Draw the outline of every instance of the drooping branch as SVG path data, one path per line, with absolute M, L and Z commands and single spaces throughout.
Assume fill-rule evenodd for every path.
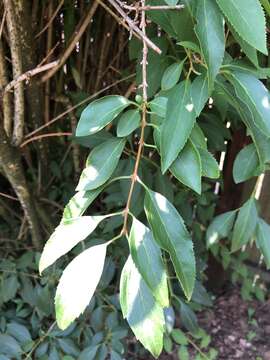
M 6 11 L 7 25 L 9 36 L 9 42 L 11 54 L 12 62 L 13 78 L 18 78 L 23 72 L 21 45 L 19 40 L 20 36 L 18 30 L 18 25 L 16 21 L 15 13 L 15 9 L 14 5 L 13 0 L 4 0 L 5 7 Z M 21 82 L 14 91 L 14 113 L 13 142 L 15 145 L 19 145 L 23 139 L 24 127 L 24 94 L 23 85 Z
M 141 23 L 140 25 L 144 36 L 143 39 L 143 45 L 142 68 L 142 86 L 141 84 L 142 89 L 143 99 L 142 107 L 141 128 L 140 140 L 134 168 L 131 180 L 130 190 L 129 191 L 127 202 L 124 212 L 124 222 L 121 234 L 127 234 L 127 226 L 129 211 L 135 184 L 138 179 L 138 173 L 140 161 L 143 154 L 144 140 L 144 136 L 146 124 L 147 106 L 148 95 L 147 94 L 147 66 L 148 48 L 148 44 L 146 38 L 146 19 L 145 10 L 141 10 Z M 145 0 L 141 0 L 142 7 L 146 6 L 145 5 Z

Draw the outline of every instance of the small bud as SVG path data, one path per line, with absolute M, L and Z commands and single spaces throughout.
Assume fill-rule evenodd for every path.
M 141 104 L 143 99 L 142 100 L 142 96 L 140 95 L 136 95 L 135 100 L 138 104 Z

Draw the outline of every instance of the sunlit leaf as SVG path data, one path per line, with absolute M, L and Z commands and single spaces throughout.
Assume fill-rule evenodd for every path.
M 110 178 L 116 167 L 125 145 L 125 139 L 118 139 L 114 138 L 105 142 L 93 149 L 88 157 L 86 162 L 86 166 L 82 173 L 78 184 L 76 190 L 79 191 L 83 191 L 96 189 L 102 185 Z
M 76 245 L 85 238 L 92 233 L 101 221 L 108 217 L 108 215 L 103 216 L 84 216 L 68 220 L 62 223 L 56 228 L 54 232 L 46 243 L 41 256 L 39 264 L 39 268 L 40 274 L 49 266 L 62 256 L 68 252 Z
M 138 271 L 130 256 L 129 257 L 122 271 L 120 283 L 120 302 L 123 314 L 136 337 L 143 345 L 148 350 L 149 350 L 154 357 L 158 358 L 163 348 L 163 336 L 165 323 L 164 318 L 163 309 L 154 298 L 151 292 Z
M 101 192 L 103 190 L 103 186 L 93 190 L 85 191 L 80 191 L 75 194 L 69 201 L 67 205 L 65 207 L 63 214 L 62 221 L 64 221 L 81 216 L 86 210 L 88 207 L 96 198 Z
M 76 257 L 65 269 L 59 282 L 55 297 L 55 303 L 57 323 L 60 329 L 64 330 L 83 312 L 89 303 L 99 282 L 103 269 L 106 253 L 106 244 L 95 246 L 86 250 Z

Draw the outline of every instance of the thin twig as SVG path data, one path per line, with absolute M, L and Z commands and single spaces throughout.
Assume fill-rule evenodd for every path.
M 159 5 L 151 6 L 153 5 L 139 6 L 131 6 L 126 4 L 121 1 L 117 0 L 117 1 L 121 7 L 131 11 L 141 11 L 160 10 L 181 10 L 186 6 L 182 5 Z
M 1 39 L 4 26 L 6 15 L 6 9 L 5 7 L 4 11 L 1 23 L 0 30 L 0 39 Z
M 146 19 L 145 12 L 143 9 L 141 12 L 141 26 L 143 35 L 143 47 L 142 70 L 142 85 L 143 97 L 142 110 L 141 131 L 140 140 L 137 154 L 134 169 L 132 176 L 131 181 L 127 202 L 124 212 L 124 221 L 123 226 L 121 234 L 127 235 L 127 226 L 129 211 L 135 184 L 138 179 L 138 171 L 141 158 L 143 154 L 144 140 L 144 134 L 146 125 L 147 105 L 147 64 L 148 48 L 148 44 L 146 38 Z M 145 5 L 145 0 L 140 0 L 143 8 Z
M 154 44 L 147 36 L 146 33 L 145 33 L 141 30 L 139 28 L 134 22 L 124 11 L 118 4 L 115 0 L 108 0 L 109 2 L 117 11 L 123 18 L 127 23 L 129 25 L 130 29 L 131 30 L 138 34 L 140 37 L 147 45 L 149 47 L 160 55 L 162 53 L 161 49 Z
M 10 199 L 15 201 L 19 201 L 19 199 L 10 195 L 0 192 L 0 196 Z
M 26 135 L 25 138 L 28 138 L 54 123 L 80 106 L 91 100 L 95 98 L 104 92 L 117 85 L 134 77 L 135 75 L 134 73 L 109 85 L 88 97 L 75 105 L 67 110 L 63 112 L 51 120 L 47 123 L 34 130 Z
M 59 132 L 57 133 L 53 133 L 37 135 L 37 136 L 30 138 L 22 143 L 20 146 L 21 148 L 25 146 L 29 143 L 34 141 L 49 137 L 53 137 L 66 136 L 70 136 L 73 134 L 70 132 Z
M 35 39 L 39 37 L 52 23 L 54 19 L 58 13 L 62 6 L 64 2 L 64 0 L 61 0 L 55 11 L 48 22 L 45 26 L 35 37 Z
M 40 73 L 48 70 L 58 65 L 59 64 L 59 60 L 55 60 L 57 61 L 54 61 L 39 67 L 37 67 L 22 74 L 16 78 L 14 79 L 5 87 L 4 92 L 9 92 L 12 88 L 16 88 L 20 82 L 25 81 L 23 80 L 29 81 L 31 77 L 32 77 Z
M 27 355 L 24 360 L 32 359 L 31 358 L 31 356 L 36 349 L 48 336 L 54 328 L 56 324 L 56 320 L 55 322 L 53 322 L 45 334 L 41 337 L 40 337 L 31 350 Z
M 57 66 L 50 70 L 47 74 L 42 77 L 42 82 L 45 82 L 55 74 L 66 62 L 66 61 L 73 51 L 79 41 L 81 37 L 84 33 L 92 19 L 97 9 L 99 4 L 98 1 L 95 1 L 89 10 L 82 22 L 79 26 L 78 30 L 74 32 L 74 34 L 69 43 L 69 44 L 60 58 L 60 60 Z
M 102 0 L 97 0 L 102 7 L 112 16 L 115 20 L 129 31 L 130 31 L 130 29 L 129 27 L 122 18 L 118 17 Z M 136 37 L 140 40 L 141 39 L 140 36 L 136 33 L 134 33 L 135 37 Z

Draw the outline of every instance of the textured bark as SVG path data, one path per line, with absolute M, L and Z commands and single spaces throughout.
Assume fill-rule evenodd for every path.
M 41 245 L 41 240 L 39 223 L 38 218 L 33 199 L 28 187 L 24 173 L 24 170 L 21 161 L 19 151 L 15 148 L 10 145 L 7 137 L 5 133 L 3 128 L 0 127 L 0 163 L 7 178 L 11 184 L 23 208 L 24 212 L 29 224 L 31 232 L 33 244 L 39 249 Z
M 9 40 L 12 62 L 13 78 L 17 78 L 23 73 L 22 58 L 21 46 L 19 34 L 19 22 L 15 15 L 15 10 L 16 8 L 13 0 L 4 0 L 5 8 L 6 9 L 7 25 L 9 36 Z M 19 83 L 17 87 L 14 90 L 14 111 L 13 142 L 15 145 L 19 145 L 23 141 L 24 127 L 24 96 L 23 83 Z
M 12 110 L 12 97 L 10 93 L 8 92 L 3 92 L 2 103 L 4 121 L 4 125 L 3 125 L 7 135 L 10 137 L 11 136 L 12 128 L 12 121 L 13 117 Z M 0 40 L 0 88 L 2 92 L 4 88 L 8 83 L 8 79 L 6 65 L 6 61 L 5 61 L 3 45 L 1 39 Z
M 34 37 L 36 32 L 32 25 L 31 8 L 32 2 L 28 0 L 13 0 L 15 5 L 15 15 L 18 23 L 21 48 L 22 58 L 22 64 L 23 72 L 25 72 L 36 67 L 39 61 L 38 57 L 39 49 L 37 49 L 37 42 Z M 42 88 L 33 77 L 25 88 L 25 104 L 27 108 L 27 114 L 25 114 L 26 119 L 25 119 L 27 127 L 33 129 L 37 128 L 43 124 L 44 120 L 43 88 Z M 39 140 L 36 144 L 37 150 L 39 154 L 38 158 L 40 159 L 40 169 L 41 173 L 39 177 L 43 180 L 41 185 L 46 184 L 47 180 L 48 157 L 47 156 L 48 152 L 45 143 Z

